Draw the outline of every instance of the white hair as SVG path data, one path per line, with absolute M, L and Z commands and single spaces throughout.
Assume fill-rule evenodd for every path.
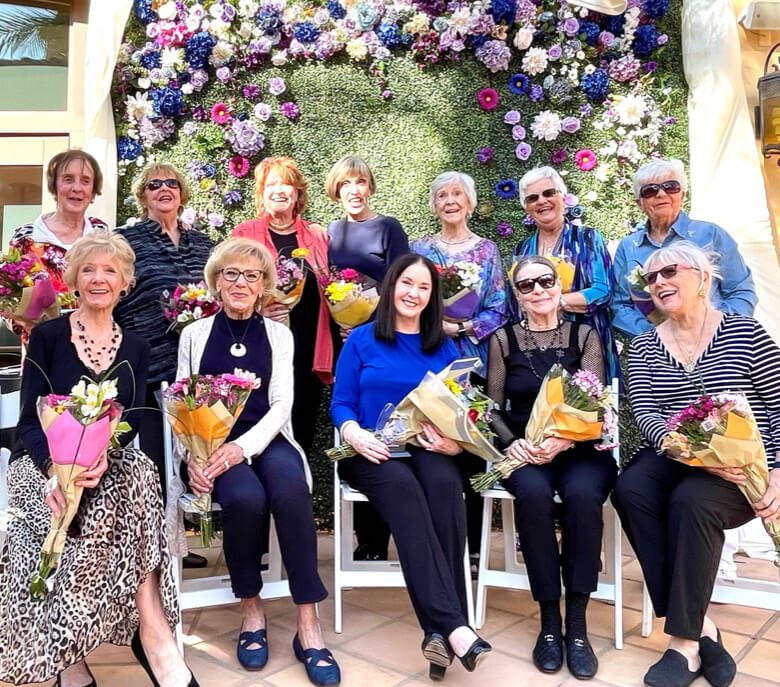
M 556 189 L 560 192 L 563 198 L 568 192 L 566 185 L 563 179 L 557 171 L 551 167 L 547 166 L 541 166 L 532 169 L 525 173 L 518 182 L 518 192 L 520 201 L 524 208 L 527 209 L 525 201 L 526 191 L 529 186 L 541 180 L 547 179 L 551 181 Z
M 717 265 L 718 255 L 715 251 L 703 248 L 693 242 L 685 240 L 678 240 L 668 246 L 657 249 L 646 259 L 642 268 L 643 274 L 664 265 L 684 263 L 696 268 L 703 275 L 709 275 L 711 281 L 715 279 L 721 279 L 721 273 Z
M 431 211 L 435 216 L 435 199 L 437 194 L 444 186 L 454 183 L 459 184 L 463 189 L 470 204 L 470 212 L 474 211 L 477 205 L 477 197 L 475 183 L 472 177 L 465 173 L 454 171 L 447 171 L 436 177 L 432 183 L 429 192 L 429 206 Z
M 687 192 L 687 178 L 682 160 L 671 158 L 667 159 L 659 158 L 646 163 L 639 168 L 635 174 L 633 179 L 632 188 L 635 198 L 639 198 L 642 186 L 672 178 L 680 182 L 682 193 Z

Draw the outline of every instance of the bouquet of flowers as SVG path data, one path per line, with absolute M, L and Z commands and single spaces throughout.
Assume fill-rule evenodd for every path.
M 480 299 L 478 288 L 481 282 L 480 268 L 476 263 L 469 261 L 460 261 L 445 267 L 437 266 L 441 284 L 445 319 L 454 322 L 463 322 L 469 320 L 476 311 Z
M 376 285 L 373 281 L 351 268 L 340 270 L 332 267 L 327 270 L 320 270 L 319 282 L 322 289 L 333 320 L 340 326 L 344 328 L 353 328 L 368 321 L 379 303 L 379 296 Z
M 16 322 L 28 329 L 39 322 L 57 317 L 60 310 L 56 291 L 47 271 L 36 257 L 22 255 L 16 248 L 10 248 L 7 254 L 0 256 L 0 315 Z
M 174 434 L 189 452 L 192 459 L 203 469 L 207 466 L 209 457 L 227 438 L 233 426 L 239 417 L 252 390 L 259 388 L 260 380 L 253 374 L 236 368 L 233 373 L 216 375 L 194 374 L 173 383 L 163 392 L 163 400 L 168 421 L 171 425 Z M 193 502 L 200 512 L 200 530 L 201 542 L 204 547 L 210 546 L 213 535 L 213 527 L 211 513 L 211 494 L 203 494 Z
M 305 259 L 309 252 L 307 248 L 297 248 L 292 251 L 290 258 L 279 254 L 276 261 L 277 285 L 271 293 L 268 304 L 278 303 L 286 306 L 290 309 L 296 306 L 302 297 L 305 285 Z M 284 322 L 289 326 L 289 314 Z
M 170 323 L 169 330 L 173 329 L 179 332 L 186 326 L 197 320 L 210 316 L 219 311 L 220 305 L 216 298 L 209 294 L 208 289 L 204 281 L 183 285 L 179 283 L 171 295 L 167 290 L 163 292 L 163 301 L 162 306 L 164 315 Z
M 579 370 L 572 375 L 559 364 L 555 364 L 548 372 L 543 381 L 531 411 L 525 432 L 525 439 L 538 446 L 546 437 L 557 437 L 577 442 L 592 440 L 601 441 L 595 447 L 599 450 L 608 450 L 617 446 L 614 437 L 617 427 L 617 414 L 612 405 L 611 391 L 601 383 L 595 374 L 586 370 Z M 503 455 L 500 460 L 494 463 L 488 472 L 473 476 L 470 481 L 476 491 L 481 492 L 493 486 L 497 481 L 507 478 L 513 471 L 526 465 L 524 461 Z
M 51 394 L 40 397 L 37 402 L 38 415 L 48 443 L 54 474 L 66 500 L 65 510 L 58 516 L 52 516 L 49 532 L 42 546 L 38 568 L 30 586 L 31 597 L 40 600 L 46 595 L 65 545 L 68 528 L 76 514 L 83 490 L 76 482 L 83 472 L 92 466 L 110 444 L 118 446 L 118 436 L 130 430 L 129 424 L 120 420 L 123 408 L 115 400 L 117 393 L 117 380 L 108 380 L 97 383 L 83 376 L 67 396 Z
M 652 324 L 657 325 L 663 322 L 666 318 L 655 307 L 652 301 L 649 291 L 649 286 L 644 278 L 641 265 L 636 265 L 626 276 L 629 286 L 629 294 L 634 305 L 640 313 L 646 317 Z
M 458 442 L 463 449 L 490 461 L 495 461 L 501 457 L 491 442 L 493 434 L 488 427 L 496 404 L 478 388 L 468 383 L 468 373 L 480 363 L 476 357 L 456 360 L 438 374 L 428 372 L 418 386 L 413 390 L 394 408 L 390 403 L 384 409 L 377 424 L 376 436 L 390 447 L 415 442 L 415 438 L 422 430 L 421 423 L 429 422 L 443 435 Z M 356 451 L 348 444 L 326 450 L 326 454 L 333 461 L 356 455 Z
M 670 432 L 663 440 L 662 447 L 671 458 L 694 467 L 741 467 L 748 481 L 739 487 L 751 505 L 762 498 L 769 484 L 769 477 L 766 453 L 760 433 L 747 400 L 742 393 L 724 393 L 715 395 L 704 395 L 691 404 L 668 419 L 666 424 Z M 773 541 L 775 549 L 775 565 L 780 566 L 780 522 L 764 522 L 765 528 Z

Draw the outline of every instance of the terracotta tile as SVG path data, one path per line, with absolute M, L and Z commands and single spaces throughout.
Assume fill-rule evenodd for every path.
M 365 687 L 369 685 L 373 687 L 393 687 L 402 682 L 405 676 L 403 674 L 384 667 L 377 666 L 373 663 L 337 650 L 333 652 L 342 672 L 341 687 Z M 265 683 L 279 687 L 311 687 L 302 664 L 297 664 L 273 674 L 263 676 Z
M 409 613 L 412 609 L 406 588 L 362 588 L 344 591 L 344 601 L 350 604 L 360 606 L 381 615 L 389 617 L 398 617 Z
M 599 657 L 600 665 L 598 676 L 600 680 L 622 687 L 640 687 L 643 683 L 643 678 L 648 668 L 660 658 L 661 653 L 627 644 L 623 650 L 611 649 Z M 694 682 L 695 687 L 703 687 L 704 680 Z
M 762 639 L 771 640 L 771 641 L 780 642 L 780 613 L 777 613 L 775 619 L 773 623 L 763 634 Z
M 623 588 L 623 600 L 624 608 L 639 611 L 641 612 L 643 600 L 643 586 L 642 582 L 634 580 L 624 579 Z
M 211 657 L 205 654 L 200 654 L 190 650 L 186 655 L 186 659 L 189 666 L 199 683 L 205 687 L 209 686 L 234 687 L 239 684 L 244 680 L 244 676 L 217 662 Z M 148 681 L 144 684 L 148 687 Z
M 198 638 L 202 639 L 232 631 L 238 631 L 242 620 L 242 616 L 237 605 L 205 608 L 192 623 L 185 639 L 185 643 L 197 643 Z
M 751 676 L 740 672 L 738 672 L 731 687 L 775 687 L 780 684 L 780 682 Z
M 342 645 L 341 650 L 375 662 L 379 665 L 400 673 L 408 675 L 427 671 L 427 663 L 422 655 L 420 648 L 423 637 L 422 629 L 413 630 L 405 623 L 397 621 L 384 625 Z
M 727 631 L 754 636 L 767 622 L 774 615 L 773 611 L 727 604 L 711 604 L 708 609 L 707 614 L 722 631 Z
M 132 666 L 118 665 L 99 665 L 91 666 L 97 684 L 112 685 L 116 685 L 120 684 L 124 687 L 147 687 L 150 683 L 148 676 L 142 668 L 135 662 Z
M 531 616 L 537 613 L 539 608 L 537 603 L 532 598 L 530 591 L 526 590 L 518 590 L 498 588 L 488 588 L 487 593 L 487 608 L 486 617 L 489 617 L 491 608 L 494 608 L 521 616 Z
M 738 666 L 739 672 L 748 674 L 757 677 L 769 680 L 777 680 L 780 673 L 778 669 L 780 665 L 780 660 L 778 656 L 778 648 L 775 643 L 764 641 L 758 641 L 749 651 L 746 656 L 739 661 Z
M 561 674 L 553 675 L 546 675 L 541 673 L 529 662 L 496 650 L 479 665 L 476 672 L 472 673 L 467 672 L 459 663 L 455 663 L 448 669 L 445 682 L 447 687 L 472 687 L 481 684 L 499 687 L 514 685 L 527 685 L 531 684 L 535 687 L 556 687 L 561 681 Z

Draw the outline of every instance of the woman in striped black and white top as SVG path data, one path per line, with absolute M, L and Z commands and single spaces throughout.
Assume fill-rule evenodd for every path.
M 664 630 L 670 637 L 667 652 L 645 675 L 644 682 L 653 687 L 686 687 L 701 673 L 715 687 L 727 687 L 735 677 L 736 664 L 723 646 L 718 629 L 706 613 L 715 580 L 725 529 L 737 528 L 758 515 L 765 520 L 780 520 L 780 389 L 775 381 L 780 364 L 780 349 L 756 319 L 717 311 L 709 300 L 711 281 L 719 275 L 705 251 L 690 242 L 680 241 L 652 253 L 643 269 L 655 307 L 667 317 L 665 323 L 633 339 L 629 351 L 629 395 L 645 444 L 617 482 L 612 498 L 642 567 L 656 614 L 666 618 Z M 702 395 L 741 390 L 749 401 L 769 457 L 770 485 L 762 499 L 751 506 L 737 487 L 745 478 L 741 468 L 693 468 L 676 461 L 661 452 L 661 442 L 668 433 L 666 420 Z

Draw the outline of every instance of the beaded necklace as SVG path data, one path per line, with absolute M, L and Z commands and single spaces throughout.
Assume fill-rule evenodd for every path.
M 533 364 L 533 350 L 545 351 L 549 348 L 555 348 L 556 363 L 560 364 L 564 356 L 563 331 L 563 320 L 559 320 L 550 346 L 544 346 L 539 344 L 535 337 L 526 320 L 521 321 L 521 329 L 523 330 L 524 342 L 527 347 L 523 354 L 528 362 L 531 371 L 534 376 L 542 382 L 545 375 L 539 375 Z
M 77 332 L 77 337 L 89 362 L 92 369 L 96 371 L 102 368 L 102 363 L 106 360 L 112 360 L 114 355 L 118 350 L 118 345 L 120 337 L 120 330 L 116 323 L 112 318 L 112 333 L 110 345 L 104 345 L 100 346 L 95 340 L 87 335 L 85 325 L 76 317 L 75 321 Z

